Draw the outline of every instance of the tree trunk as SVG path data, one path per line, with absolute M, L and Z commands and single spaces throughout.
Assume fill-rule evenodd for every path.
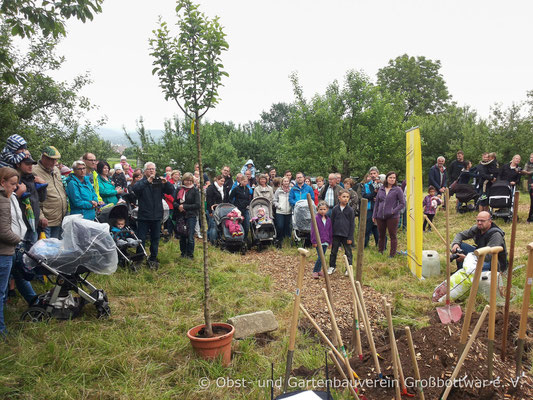
M 206 337 L 212 337 L 213 335 L 209 305 L 210 295 L 209 273 L 208 262 L 208 242 L 206 226 L 205 199 L 205 193 L 203 189 L 205 184 L 201 154 L 200 122 L 198 118 L 198 113 L 195 116 L 195 129 L 198 160 L 200 176 L 200 192 L 201 204 L 199 212 L 200 222 L 200 227 L 202 236 L 204 277 L 204 317 L 206 328 Z

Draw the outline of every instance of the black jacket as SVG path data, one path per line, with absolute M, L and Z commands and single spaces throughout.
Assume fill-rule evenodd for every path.
M 457 180 L 458 179 L 461 172 L 465 166 L 465 162 L 463 161 L 453 160 L 455 161 L 452 161 L 448 168 L 448 172 L 450 180 L 450 184 Z
M 38 190 L 36 189 L 35 182 L 35 176 L 32 174 L 21 174 L 21 182 L 25 184 L 27 188 L 26 192 L 30 194 L 29 197 L 31 206 L 34 213 L 35 219 L 35 224 L 37 225 L 39 221 L 40 217 L 40 202 L 44 202 L 46 199 L 46 195 L 47 191 L 46 186 L 42 187 Z M 20 197 L 19 202 L 22 212 L 23 218 L 27 228 L 29 229 L 31 228 L 27 219 L 25 208 L 25 204 L 23 204 L 23 199 Z
M 168 194 L 173 195 L 174 189 L 172 185 L 168 182 L 164 183 L 160 182 L 149 183 L 146 177 L 144 177 L 131 187 L 138 200 L 139 211 L 138 214 L 138 220 L 155 221 L 162 220 L 163 216 L 163 205 L 162 207 L 163 194 Z
M 198 217 L 199 213 L 200 205 L 200 193 L 196 187 L 193 187 L 185 193 L 184 202 L 180 203 L 178 200 L 178 194 L 181 189 L 177 191 L 173 204 L 174 208 L 174 219 L 177 219 L 179 217 L 189 218 L 194 217 Z M 183 205 L 185 212 L 179 212 L 179 204 Z
M 233 185 L 233 180 L 231 176 L 227 176 L 229 177 L 225 177 L 225 180 L 223 185 L 224 197 L 224 201 L 229 201 L 229 196 L 231 189 Z
M 485 181 L 491 184 L 492 179 L 499 177 L 499 169 L 497 166 L 496 160 L 492 160 L 491 162 L 485 163 L 480 163 L 477 167 L 478 174 L 479 178 L 479 187 L 482 191 Z
M 515 182 L 517 186 L 517 188 L 520 180 L 520 174 L 518 169 L 511 169 L 510 167 L 510 163 L 506 164 L 502 167 L 500 172 L 499 179 L 509 182 Z
M 333 236 L 339 236 L 348 238 L 348 240 L 353 240 L 355 225 L 355 215 L 353 209 L 348 205 L 341 211 L 340 205 L 338 203 L 333 209 L 331 214 L 332 230 Z
M 216 204 L 220 204 L 224 201 L 219 191 L 216 187 L 214 183 L 210 185 L 209 185 L 207 189 L 206 190 L 206 197 L 207 209 L 210 215 L 211 213 L 212 215 L 212 206 Z
M 126 177 L 124 173 L 119 174 L 115 172 L 111 178 L 111 180 L 115 185 L 115 187 L 122 187 L 120 188 L 126 189 L 127 187 L 127 181 Z
M 243 215 L 251 201 L 252 195 L 250 194 L 250 190 L 247 186 L 245 187 L 239 185 L 232 190 L 230 196 L 229 201 L 233 204 L 240 210 Z

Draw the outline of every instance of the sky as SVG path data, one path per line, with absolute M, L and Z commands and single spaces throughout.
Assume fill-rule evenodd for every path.
M 261 111 L 268 111 L 273 103 L 294 101 L 289 75 L 297 71 L 306 98 L 322 92 L 334 80 L 342 81 L 346 71 L 353 69 L 363 71 L 374 80 L 378 70 L 400 55 L 419 56 L 441 61 L 441 71 L 454 101 L 461 105 L 469 105 L 484 117 L 488 116 L 491 106 L 499 102 L 506 106 L 525 100 L 527 90 L 533 90 L 533 54 L 531 50 L 533 1 L 455 0 L 332 0 L 328 1 L 302 0 L 200 0 L 200 9 L 210 17 L 219 16 L 230 49 L 222 55 L 222 61 L 229 76 L 223 79 L 224 87 L 220 89 L 220 103 L 205 116 L 210 120 L 244 123 L 259 119 Z M 100 109 L 89 117 L 95 120 L 102 115 L 107 117 L 106 128 L 134 130 L 138 119 L 142 116 L 148 129 L 162 129 L 165 120 L 176 114 L 181 115 L 175 103 L 165 101 L 157 79 L 151 72 L 153 67 L 148 42 L 158 24 L 159 16 L 171 26 L 176 23 L 175 0 L 106 0 L 103 5 L 103 12 L 85 24 L 75 21 L 67 22 L 68 34 L 57 49 L 67 60 L 60 72 L 54 75 L 59 79 L 67 80 L 87 70 L 94 82 L 82 92 Z

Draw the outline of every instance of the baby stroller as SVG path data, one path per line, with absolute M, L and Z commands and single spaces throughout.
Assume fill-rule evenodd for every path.
M 297 245 L 303 241 L 303 246 L 308 248 L 311 244 L 310 240 L 311 224 L 311 213 L 309 209 L 307 200 L 300 200 L 295 203 L 292 216 L 293 238 Z M 316 214 L 316 206 L 313 204 L 314 210 Z
M 97 216 L 97 221 L 103 223 L 109 224 L 111 229 L 117 219 L 123 219 L 127 222 L 124 231 L 126 235 L 112 235 L 112 236 L 117 248 L 119 266 L 125 268 L 129 268 L 134 271 L 139 270 L 144 260 L 148 258 L 146 250 L 132 229 L 130 228 L 128 223 L 130 219 L 129 206 L 125 203 L 120 203 L 110 207 L 103 208 Z M 137 252 L 137 248 L 141 248 L 142 252 Z
M 479 194 L 472 185 L 468 184 L 457 184 L 455 190 L 456 199 L 459 201 L 459 205 L 458 212 L 461 213 L 465 213 L 471 211 L 475 211 L 475 205 L 479 198 Z M 469 204 L 470 201 L 473 201 L 473 204 Z
M 267 198 L 261 197 L 257 197 L 250 202 L 251 229 L 253 244 L 257 246 L 259 251 L 266 245 L 272 244 L 276 235 L 276 231 L 272 217 L 272 203 Z
M 214 220 L 217 227 L 218 237 L 217 242 L 220 248 L 232 251 L 240 250 L 242 254 L 246 254 L 246 239 L 244 235 L 238 236 L 232 236 L 226 226 L 225 222 L 228 218 L 227 215 L 236 207 L 232 204 L 226 203 L 222 203 L 216 207 L 213 213 Z M 243 229 L 242 224 L 241 226 L 241 232 Z
M 50 318 L 63 319 L 72 319 L 80 314 L 85 304 L 93 304 L 96 308 L 98 318 L 110 316 L 110 309 L 107 296 L 104 290 L 98 289 L 86 280 L 90 273 L 109 275 L 116 271 L 118 261 L 115 243 L 109 234 L 109 225 L 83 219 L 80 214 L 65 217 L 63 224 L 64 240 L 52 239 L 39 240 L 24 256 L 25 265 L 35 273 L 45 275 L 55 286 L 48 292 L 39 296 L 21 316 L 21 320 L 34 322 L 46 320 Z M 79 295 L 74 298 L 71 291 Z
M 505 222 L 511 221 L 513 217 L 514 206 L 513 202 L 514 188 L 511 188 L 509 182 L 503 180 L 495 181 L 490 188 L 488 194 L 489 205 L 493 218 L 503 218 Z

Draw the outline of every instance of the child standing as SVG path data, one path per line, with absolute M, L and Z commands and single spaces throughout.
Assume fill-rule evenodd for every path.
M 343 247 L 349 263 L 352 264 L 352 251 L 351 246 L 355 225 L 354 219 L 355 217 L 353 209 L 349 205 L 350 195 L 347 189 L 341 189 L 339 192 L 339 202 L 333 209 L 331 214 L 332 232 L 332 246 L 329 264 L 328 274 L 330 275 L 336 270 L 336 259 L 338 250 L 341 244 Z
M 423 201 L 424 213 L 432 223 L 434 217 L 436 213 L 437 208 L 442 202 L 440 198 L 436 194 L 436 188 L 430 185 L 428 189 L 428 194 Z M 426 231 L 426 227 L 428 224 L 426 219 L 424 219 L 423 227 L 423 231 Z M 431 226 L 428 226 L 428 231 L 431 231 Z
M 328 206 L 326 202 L 322 200 L 318 204 L 318 212 L 316 216 L 316 221 L 324 255 L 325 255 L 328 248 L 331 248 L 332 244 L 332 228 L 331 219 L 327 216 L 328 210 Z M 321 262 L 319 250 L 317 246 L 317 242 L 315 234 L 314 229 L 311 229 L 311 242 L 313 247 L 317 248 L 317 252 L 318 258 L 315 264 L 312 276 L 315 279 L 319 279 L 319 276 L 323 276 L 323 272 L 321 269 Z

